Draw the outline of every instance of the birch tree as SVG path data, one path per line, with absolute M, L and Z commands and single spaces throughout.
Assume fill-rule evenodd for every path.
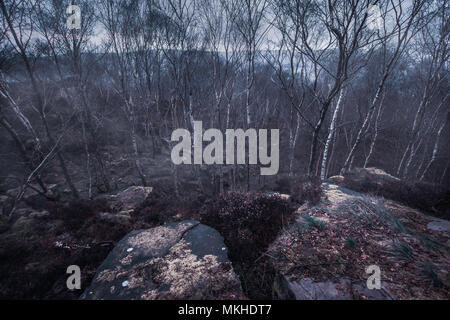
M 345 94 L 345 88 L 342 88 L 340 92 L 338 100 L 335 107 L 330 125 L 328 132 L 328 135 L 325 144 L 321 167 L 321 172 L 320 174 L 321 180 L 325 180 L 326 178 L 328 155 L 331 143 L 335 134 L 336 127 L 338 115 L 342 106 Z
M 362 141 L 363 136 L 367 131 L 370 121 L 380 98 L 385 87 L 386 82 L 393 70 L 399 58 L 407 46 L 412 37 L 416 34 L 423 22 L 420 18 L 420 14 L 425 4 L 426 0 L 415 0 L 408 6 L 400 1 L 391 1 L 386 5 L 381 7 L 382 13 L 382 28 L 381 37 L 382 41 L 389 41 L 392 39 L 394 48 L 388 59 L 381 77 L 378 84 L 376 92 L 368 111 L 352 145 L 351 149 L 346 158 L 341 170 L 341 175 L 349 169 L 351 162 L 355 155 L 356 150 Z M 393 20 L 391 27 L 389 24 L 391 15 Z
M 411 167 L 413 159 L 417 152 L 420 141 L 420 130 L 422 126 L 427 107 L 429 106 L 431 100 L 440 84 L 448 80 L 447 72 L 442 72 L 445 65 L 449 61 L 450 53 L 448 44 L 450 32 L 449 23 L 450 23 L 448 1 L 444 0 L 437 9 L 437 15 L 440 19 L 434 19 L 434 23 L 428 23 L 421 28 L 419 33 L 420 41 L 420 48 L 425 56 L 424 65 L 428 65 L 426 72 L 423 95 L 415 114 L 408 143 L 396 174 L 404 178 L 407 177 Z
M 45 101 L 40 89 L 29 56 L 33 39 L 33 35 L 35 30 L 35 24 L 32 18 L 34 13 L 34 9 L 39 0 L 33 0 L 11 1 L 7 7 L 4 0 L 0 0 L 0 7 L 3 17 L 3 28 L 7 29 L 6 36 L 21 58 L 25 66 L 26 71 L 31 83 L 31 87 L 36 103 L 36 107 L 44 127 L 49 144 L 53 146 L 56 142 L 47 119 Z M 67 184 L 75 198 L 80 198 L 79 193 L 73 182 L 66 165 L 66 162 L 60 149 L 58 147 L 55 152 Z

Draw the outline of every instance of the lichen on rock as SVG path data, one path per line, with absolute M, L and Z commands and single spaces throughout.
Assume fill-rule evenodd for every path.
M 227 299 L 240 299 L 245 298 L 242 292 L 241 284 L 228 259 L 226 247 L 221 236 L 216 230 L 201 224 L 197 221 L 184 221 L 177 223 L 172 223 L 146 230 L 133 231 L 118 243 L 99 269 L 90 286 L 80 299 Z

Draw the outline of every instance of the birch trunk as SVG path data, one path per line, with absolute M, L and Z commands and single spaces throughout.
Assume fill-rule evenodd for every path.
M 143 186 L 145 187 L 147 186 L 147 182 L 146 177 L 143 170 L 140 159 L 139 154 L 137 142 L 136 124 L 133 103 L 130 98 L 130 101 L 126 103 L 126 108 L 127 108 L 130 125 L 130 135 L 133 153 L 135 165 Z
M 341 175 L 345 173 L 352 164 L 356 150 L 362 140 L 363 135 L 366 133 L 369 123 L 377 103 L 382 93 L 387 79 L 392 71 L 394 66 L 411 38 L 410 31 L 419 12 L 420 5 L 418 8 L 414 7 L 408 18 L 404 29 L 399 29 L 397 34 L 398 40 L 396 47 L 386 66 L 385 64 L 383 75 L 380 81 L 374 98 L 362 126 L 358 132 L 356 139 L 351 149 L 341 170 Z M 400 19 L 397 16 L 397 23 L 400 23 L 398 19 Z
M 382 80 L 381 80 L 374 98 L 368 112 L 360 129 L 357 134 L 355 141 L 349 153 L 341 170 L 341 175 L 343 175 L 349 168 L 353 159 L 357 148 L 361 142 L 363 135 L 367 132 L 368 126 L 373 114 L 374 110 L 382 92 L 384 87 L 385 82 L 389 74 L 388 69 L 384 74 Z
M 9 13 L 4 3 L 4 1 L 0 1 L 0 8 L 4 16 L 9 28 L 11 34 L 18 49 L 20 56 L 24 62 L 26 71 L 30 79 L 31 84 L 33 92 L 37 100 L 37 105 L 42 122 L 44 126 L 45 131 L 50 144 L 55 145 L 55 140 L 52 135 L 46 118 L 44 101 L 42 96 L 39 90 L 37 82 L 28 56 L 24 46 L 22 42 L 19 38 L 13 24 Z M 68 172 L 65 160 L 60 150 L 57 147 L 55 152 L 61 167 L 63 174 L 68 185 L 74 197 L 78 199 L 80 196 L 78 191 L 73 183 L 71 178 Z
M 16 104 L 15 100 L 11 97 L 7 89 L 6 84 L 3 79 L 2 75 L 0 73 L 0 96 L 4 97 L 9 103 L 15 114 L 19 120 L 24 126 L 31 135 L 33 139 L 35 142 L 37 150 L 41 150 L 41 142 L 32 125 L 28 118 L 24 115 L 20 107 Z
M 298 112 L 295 113 L 297 113 L 296 120 L 296 125 L 293 135 L 291 130 L 290 145 L 290 153 L 289 172 L 289 176 L 293 176 L 294 163 L 295 153 L 296 143 L 297 143 L 300 126 L 300 116 Z
M 365 160 L 363 168 L 366 168 L 374 151 L 375 146 L 379 131 L 379 124 L 382 112 L 385 97 L 385 93 L 384 93 L 380 103 L 375 121 L 374 130 L 374 135 L 372 140 L 370 146 L 369 152 Z
M 82 130 L 82 135 L 85 149 L 86 159 L 86 168 L 88 176 L 89 183 L 88 184 L 88 198 L 92 200 L 92 182 L 91 161 L 91 156 L 90 154 L 88 142 L 86 134 L 86 129 L 85 120 L 83 116 L 83 114 L 82 113 L 80 119 Z
M 328 156 L 329 149 L 334 135 L 337 121 L 337 119 L 341 106 L 342 106 L 345 93 L 345 89 L 341 89 L 340 92 L 338 100 L 333 115 L 330 125 L 329 132 L 326 141 L 322 159 L 321 170 L 321 175 L 320 173 L 321 180 L 325 180 L 326 176 L 326 172 Z
M 450 112 L 448 112 L 447 115 L 446 119 L 442 124 L 439 129 L 437 134 L 436 139 L 433 150 L 432 156 L 421 176 L 419 181 L 422 181 L 433 163 L 436 159 L 437 154 L 439 150 L 439 146 L 441 137 L 445 127 L 450 121 Z
M 424 96 L 416 112 L 414 120 L 410 138 L 406 149 L 401 159 L 408 159 L 402 172 L 402 166 L 399 166 L 398 173 L 399 177 L 406 177 L 408 174 L 410 166 L 418 148 L 418 135 L 421 127 L 426 105 L 428 104 L 429 99 L 429 95 L 427 94 L 428 88 L 425 91 Z
M 0 123 L 10 134 L 13 139 L 16 143 L 18 147 L 24 161 L 26 163 L 30 170 L 34 170 L 32 162 L 26 151 L 26 149 L 18 134 L 7 120 L 6 118 L 2 117 L 0 119 Z M 36 176 L 36 180 L 38 184 L 41 188 L 44 194 L 46 194 L 48 190 L 43 182 L 40 177 L 41 176 Z

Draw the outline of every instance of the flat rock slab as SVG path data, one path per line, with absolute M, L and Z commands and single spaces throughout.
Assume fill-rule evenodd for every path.
M 427 228 L 436 231 L 445 232 L 450 233 L 450 221 L 437 218 L 433 217 L 433 221 L 432 221 L 427 224 Z
M 201 224 L 199 224 L 189 232 L 188 232 L 184 238 L 185 241 L 190 244 L 190 249 L 192 253 L 200 258 L 210 255 L 216 256 L 219 263 L 229 263 L 228 254 L 228 250 L 224 243 L 222 238 L 215 229 L 209 227 Z
M 355 293 L 357 294 L 361 297 L 362 296 L 367 299 L 374 300 L 396 300 L 395 295 L 390 292 L 387 287 L 385 282 L 381 281 L 381 285 L 380 289 L 369 289 L 366 284 L 367 283 L 360 283 L 352 284 L 352 288 L 354 295 Z
M 331 203 L 336 204 L 337 204 L 350 198 L 355 197 L 361 196 L 361 194 L 352 190 L 348 189 L 344 187 L 341 187 L 335 184 L 329 183 L 322 183 L 322 187 L 324 191 L 324 193 L 326 197 Z
M 330 281 L 320 282 L 314 282 L 314 280 L 310 278 L 304 278 L 297 281 L 288 281 L 289 288 L 294 295 L 296 300 L 347 300 L 351 297 L 346 293 L 339 290 L 338 289 L 336 284 Z
M 99 268 L 91 284 L 85 291 L 80 298 L 89 300 L 106 299 L 134 300 L 145 299 L 151 300 L 160 299 L 240 299 L 245 298 L 238 278 L 232 268 L 222 236 L 215 230 L 196 221 L 188 220 L 183 222 L 172 223 L 146 230 L 139 230 L 131 232 L 120 241 Z
M 286 278 L 284 279 L 287 285 L 286 287 L 290 292 L 286 294 L 296 300 L 347 300 L 356 299 L 385 300 L 391 300 L 395 298 L 389 291 L 383 283 L 380 289 L 368 289 L 366 284 L 361 282 L 352 282 L 348 279 L 344 278 L 338 283 L 332 282 L 331 280 L 325 281 L 315 281 L 310 278 L 304 278 L 295 281 L 291 281 Z

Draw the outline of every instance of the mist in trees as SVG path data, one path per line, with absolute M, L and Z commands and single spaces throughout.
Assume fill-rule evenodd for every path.
M 449 1 L 401 0 L 89 0 L 66 1 L 46 0 L 0 0 L 0 134 L 2 138 L 0 183 L 19 185 L 18 202 L 29 187 L 49 198 L 54 196 L 49 187 L 53 180 L 64 185 L 70 197 L 92 198 L 95 194 L 109 192 L 119 184 L 114 164 L 123 160 L 137 185 L 151 185 L 157 171 L 166 171 L 177 195 L 184 180 L 191 180 L 204 192 L 221 192 L 228 189 L 257 189 L 263 182 L 253 165 L 208 165 L 176 166 L 170 161 L 171 133 L 178 128 L 194 129 L 194 121 L 202 121 L 205 129 L 280 129 L 280 175 L 318 176 L 323 180 L 358 167 L 378 167 L 402 179 L 417 180 L 437 184 L 449 184 L 450 177 L 449 38 Z M 78 5 L 81 10 L 81 29 L 69 29 L 66 23 L 68 5 Z

